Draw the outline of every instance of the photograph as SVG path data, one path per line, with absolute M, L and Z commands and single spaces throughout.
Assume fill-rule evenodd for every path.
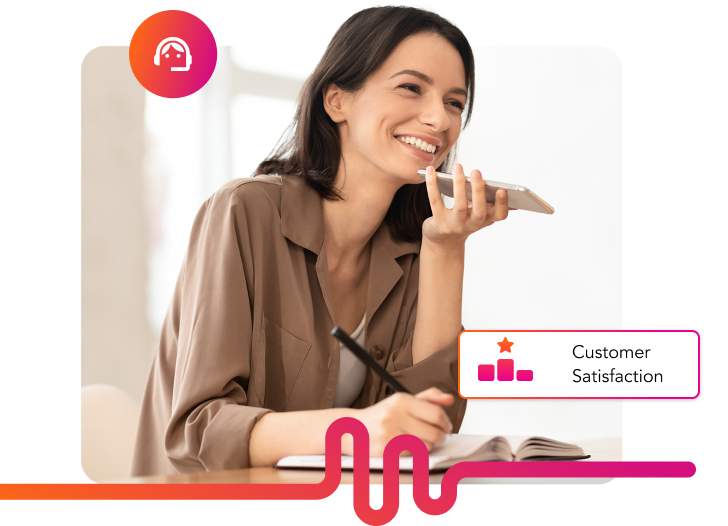
M 324 49 L 312 44 L 295 71 L 260 48 L 253 59 L 243 48 L 219 47 L 214 74 L 201 90 L 184 98 L 164 98 L 145 91 L 130 69 L 128 47 L 102 46 L 88 52 L 82 67 L 82 450 L 84 471 L 95 482 L 247 469 L 262 480 L 285 481 L 291 472 L 271 467 L 285 457 L 323 454 L 326 429 L 335 419 L 350 416 L 366 424 L 372 457 L 380 457 L 388 440 L 400 434 L 414 434 L 431 450 L 453 436 L 542 436 L 579 445 L 594 460 L 621 460 L 622 403 L 618 400 L 465 400 L 458 394 L 458 337 L 461 330 L 580 329 L 621 327 L 621 63 L 615 54 L 605 47 L 473 47 L 455 22 L 421 8 L 388 6 L 364 9 L 331 23 L 331 38 Z M 397 388 L 330 333 L 337 326 L 403 389 Z M 545 206 L 516 192 L 526 186 Z M 341 453 L 352 454 L 352 442 L 344 440 Z

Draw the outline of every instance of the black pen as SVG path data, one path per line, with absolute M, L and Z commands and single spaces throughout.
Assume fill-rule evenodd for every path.
M 387 383 L 394 391 L 412 394 L 383 368 L 360 346 L 347 334 L 337 326 L 332 329 L 331 334 L 341 342 L 369 367 Z

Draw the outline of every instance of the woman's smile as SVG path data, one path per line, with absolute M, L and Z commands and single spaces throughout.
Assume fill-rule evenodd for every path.
M 382 64 L 368 76 L 362 88 L 352 92 L 345 92 L 334 83 L 329 85 L 326 92 L 329 116 L 339 126 L 343 156 L 349 174 L 365 174 L 368 182 L 378 178 L 388 188 L 405 184 L 422 184 L 416 171 L 429 165 L 440 166 L 459 136 L 468 94 L 464 63 L 458 51 L 451 42 L 438 34 L 420 33 L 411 36 L 402 41 Z M 388 145 L 394 139 L 401 144 L 397 147 Z
M 421 139 L 410 136 L 396 136 L 395 139 L 404 147 L 417 157 L 432 163 L 435 158 L 434 152 L 437 148 L 435 145 L 426 143 Z

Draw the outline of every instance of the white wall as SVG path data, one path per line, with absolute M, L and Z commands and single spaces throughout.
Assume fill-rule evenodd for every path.
M 484 178 L 526 186 L 556 208 L 552 216 L 520 211 L 511 212 L 508 220 L 472 235 L 467 243 L 463 319 L 465 329 L 612 329 L 621 328 L 622 236 L 621 191 L 621 63 L 611 51 L 598 47 L 491 47 L 474 49 L 476 60 L 476 98 L 471 124 L 462 134 L 458 159 L 467 171 L 480 168 Z M 520 400 L 470 400 L 461 432 L 470 433 L 553 434 L 555 438 L 587 438 L 621 435 L 621 401 Z
M 143 173 L 144 90 L 134 76 L 129 65 L 128 47 L 98 47 L 87 54 L 82 67 L 82 188 L 82 243 L 81 253 L 82 301 L 81 347 L 82 353 L 82 385 L 105 383 L 114 384 L 140 402 L 157 336 L 151 332 L 145 312 L 146 298 L 144 285 L 147 279 L 146 259 L 148 235 L 144 206 L 145 187 Z M 54 261 L 57 255 L 52 255 L 48 261 Z

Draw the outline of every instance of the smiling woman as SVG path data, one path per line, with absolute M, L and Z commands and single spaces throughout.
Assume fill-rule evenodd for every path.
M 288 139 L 256 169 L 256 177 L 229 181 L 203 204 L 194 222 L 186 254 L 145 391 L 132 468 L 133 476 L 271 465 L 284 456 L 323 453 L 326 428 L 339 417 L 357 417 L 369 430 L 371 455 L 380 456 L 391 438 L 412 433 L 430 448 L 462 424 L 467 401 L 457 396 L 457 337 L 462 328 L 461 319 L 465 240 L 473 233 L 506 217 L 509 209 L 504 191 L 494 204 L 487 204 L 481 172 L 472 171 L 472 206 L 467 205 L 463 167 L 454 165 L 455 206 L 447 211 L 437 188 L 434 171 L 448 168 L 454 146 L 472 111 L 474 83 L 473 55 L 467 40 L 453 24 L 433 13 L 403 6 L 361 10 L 342 25 L 302 90 Z M 329 334 L 335 325 L 352 334 L 388 372 L 414 394 L 393 394 Z M 427 168 L 426 185 L 416 174 Z M 342 450 L 352 452 L 349 435 Z
M 394 52 L 369 76 L 365 85 L 354 93 L 344 90 L 335 82 L 328 83 L 324 91 L 324 108 L 333 122 L 337 124 L 343 145 L 350 145 L 348 162 L 352 161 L 357 163 L 352 169 L 372 165 L 374 174 L 381 174 L 400 188 L 415 181 L 411 175 L 417 170 L 434 163 L 440 165 L 460 134 L 462 113 L 467 99 L 464 66 L 457 50 L 441 35 L 430 33 L 421 33 L 410 36 L 399 44 Z M 402 143 L 415 157 L 401 154 Z M 421 146 L 423 142 L 435 149 L 431 153 Z M 413 66 L 418 69 L 399 69 L 404 66 Z M 400 145 L 393 143 L 392 138 L 399 139 Z M 450 83 L 456 78 L 456 86 Z M 418 228 L 417 236 L 422 235 Z
M 396 191 L 385 219 L 396 239 L 410 241 L 421 239 L 423 221 L 432 214 L 426 189 L 417 176 L 416 171 L 432 163 L 438 172 L 449 171 L 455 154 L 454 143 L 460 132 L 469 122 L 474 102 L 475 82 L 474 59 L 470 45 L 460 30 L 448 21 L 433 13 L 413 8 L 386 7 L 362 10 L 344 23 L 334 36 L 321 60 L 301 91 L 299 105 L 288 137 L 272 156 L 260 164 L 255 175 L 271 173 L 303 176 L 323 198 L 338 197 L 334 183 L 342 159 L 343 137 L 348 125 L 338 126 L 325 108 L 324 93 L 332 87 L 352 96 L 361 97 L 365 87 L 389 94 L 387 111 L 392 106 L 402 110 L 433 102 L 445 109 L 455 121 L 447 124 L 452 143 L 444 144 L 430 126 L 423 128 L 421 124 L 409 123 L 415 129 L 396 129 L 396 137 L 419 139 L 437 147 L 436 156 L 418 156 L 417 168 L 403 167 L 400 158 L 390 168 L 399 167 L 398 174 L 412 174 Z M 374 99 L 373 104 L 359 106 L 367 113 L 378 107 L 382 101 Z M 387 140 L 395 137 L 395 130 L 390 130 Z M 416 147 L 405 148 L 417 156 Z

